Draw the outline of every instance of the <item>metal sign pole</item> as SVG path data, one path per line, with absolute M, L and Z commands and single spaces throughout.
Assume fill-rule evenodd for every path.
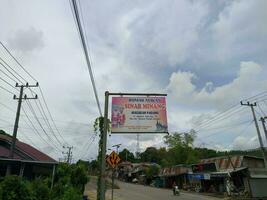
M 112 173 L 112 189 L 111 200 L 113 200 L 114 190 L 114 175 L 115 171 L 113 168 Z

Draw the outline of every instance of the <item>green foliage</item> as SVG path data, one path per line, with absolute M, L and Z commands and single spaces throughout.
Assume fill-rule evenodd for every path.
M 180 133 L 176 132 L 172 134 L 168 135 L 167 135 L 164 137 L 165 141 L 164 141 L 168 146 L 169 148 L 178 147 L 176 146 L 187 147 L 192 147 L 193 145 L 193 143 L 196 137 L 196 132 L 193 130 L 189 131 L 191 132 L 185 133 Z
M 79 162 L 79 163 L 71 165 L 69 165 L 65 163 L 58 165 L 57 171 L 55 175 L 55 180 L 54 187 L 52 193 L 52 198 L 56 200 L 62 198 L 67 195 L 66 192 L 67 191 L 71 190 L 76 192 L 76 193 L 72 195 L 82 195 L 83 193 L 85 184 L 87 183 L 89 179 L 87 175 L 87 172 L 86 167 L 83 162 Z
M 160 163 L 161 158 L 159 154 L 158 155 L 158 150 L 154 147 L 148 147 L 144 152 L 140 153 L 140 155 L 141 161 L 145 162 L 149 162 Z
M 73 165 L 72 168 L 70 177 L 71 183 L 74 186 L 82 193 L 83 193 L 85 184 L 89 181 L 89 177 L 87 175 L 86 171 L 86 167 L 82 164 L 76 164 L 78 165 Z
M 89 164 L 89 173 L 92 174 L 96 174 L 99 169 L 98 170 L 99 165 L 98 160 L 92 160 Z
M 2 181 L 0 185 L 2 193 L 1 198 L 4 200 L 17 200 L 15 199 L 24 200 L 32 200 L 33 198 L 33 194 L 29 187 L 26 181 L 22 180 L 22 178 L 17 176 L 7 176 L 9 177 L 5 177 L 3 181 Z
M 70 186 L 70 187 L 65 188 L 64 192 L 61 198 L 58 199 L 60 200 L 80 200 L 82 199 L 82 195 L 79 191 L 78 192 L 76 188 Z
M 49 199 L 50 195 L 50 190 L 48 186 L 45 182 L 45 181 L 41 179 L 37 179 L 35 180 L 30 183 L 28 183 L 29 185 L 30 190 L 32 191 L 33 197 L 34 200 L 45 200 Z
M 122 161 L 126 161 L 126 160 L 130 162 L 135 162 L 135 159 L 134 154 L 127 149 L 126 148 L 124 149 L 123 150 L 119 152 L 119 157 L 120 157 Z
M 151 166 L 147 169 L 146 169 L 145 173 L 146 177 L 151 179 L 152 178 L 157 175 L 158 175 L 160 168 L 158 165 L 153 165 Z

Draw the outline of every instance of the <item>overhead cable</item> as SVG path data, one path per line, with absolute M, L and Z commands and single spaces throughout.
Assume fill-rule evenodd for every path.
M 79 13 L 77 5 L 76 0 L 72 0 L 72 4 L 75 16 L 75 19 L 73 20 L 76 20 L 78 28 L 78 30 L 81 40 L 84 53 L 88 69 L 91 81 L 93 88 L 94 93 L 96 101 L 98 107 L 99 115 L 102 116 L 102 113 L 99 100 L 97 91 L 95 82 L 91 65 L 89 57 L 89 55 L 85 38 L 82 26 L 81 27 L 81 22 Z

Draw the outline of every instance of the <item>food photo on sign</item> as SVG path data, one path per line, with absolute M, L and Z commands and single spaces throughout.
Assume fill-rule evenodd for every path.
M 165 97 L 112 97 L 112 110 L 111 114 L 112 128 L 111 132 L 115 133 L 119 133 L 121 132 L 125 133 L 129 132 L 130 133 L 134 132 L 139 133 L 137 132 L 148 133 L 164 133 L 168 132 L 167 120 L 166 105 L 166 101 Z

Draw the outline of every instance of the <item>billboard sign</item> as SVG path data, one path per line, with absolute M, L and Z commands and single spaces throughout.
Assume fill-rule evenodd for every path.
M 111 123 L 112 121 L 111 132 L 114 133 L 164 133 L 168 132 L 167 120 L 166 107 L 166 101 L 165 97 L 112 97 L 112 110 Z

